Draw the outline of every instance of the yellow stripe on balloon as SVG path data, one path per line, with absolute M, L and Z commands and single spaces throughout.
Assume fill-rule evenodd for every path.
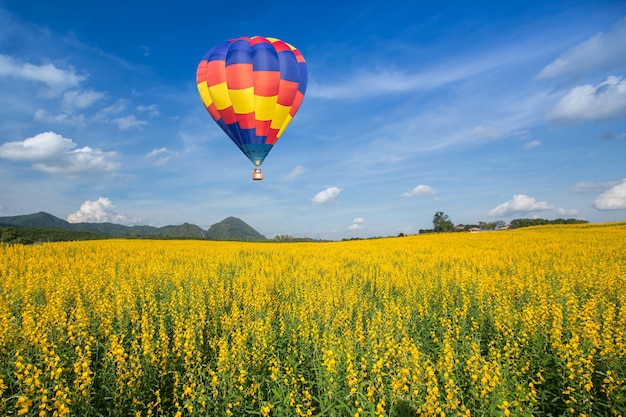
M 267 121 L 271 120 L 274 116 L 275 111 L 277 104 L 277 95 L 273 96 L 264 96 L 254 95 L 255 105 L 255 119 L 261 121 Z
M 282 128 L 285 120 L 289 114 L 291 106 L 285 106 L 277 104 L 272 121 L 270 125 L 271 129 L 276 129 L 278 130 Z
M 251 87 L 243 89 L 232 89 L 228 90 L 235 114 L 244 114 L 253 113 L 255 110 L 255 106 L 254 87 Z
M 272 37 L 266 37 L 266 38 L 270 43 L 274 43 L 278 41 L 281 41 L 280 39 Z M 289 47 L 292 51 L 297 49 L 294 46 L 286 42 L 282 41 L 282 42 Z
M 294 117 L 290 114 L 289 113 L 286 119 L 276 136 L 277 138 L 277 139 L 281 137 L 282 134 L 290 123 L 293 118 Z
M 212 86 L 209 86 L 208 89 L 215 105 L 217 110 L 224 110 L 232 105 L 228 89 L 226 81 Z
M 210 94 L 207 83 L 206 81 L 202 81 L 201 83 L 197 84 L 197 88 L 203 103 L 207 109 L 213 102 L 213 101 Z

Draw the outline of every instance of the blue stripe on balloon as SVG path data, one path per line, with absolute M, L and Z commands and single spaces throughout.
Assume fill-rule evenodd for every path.
M 252 55 L 253 71 L 279 71 L 280 68 L 276 51 L 272 45 L 268 43 L 258 43 L 252 47 Z
M 306 92 L 308 76 L 306 65 L 305 63 L 298 63 L 298 80 L 299 84 L 298 86 L 298 90 L 303 94 Z
M 217 60 L 225 60 L 226 56 L 226 52 L 228 51 L 229 47 L 232 42 L 230 41 L 226 41 L 218 45 L 207 52 L 203 59 L 208 61 Z
M 241 64 L 251 64 L 251 46 L 249 40 L 235 40 L 231 45 L 226 55 L 226 65 Z
M 300 81 L 300 77 L 298 69 L 298 64 L 295 57 L 291 51 L 283 51 L 278 54 L 280 69 L 281 78 L 282 80 L 298 82 Z

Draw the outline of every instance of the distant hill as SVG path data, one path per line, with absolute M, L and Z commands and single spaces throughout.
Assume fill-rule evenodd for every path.
M 162 227 L 158 229 L 159 233 L 164 236 L 175 238 L 200 238 L 205 239 L 207 235 L 206 231 L 194 224 L 184 223 L 184 224 L 175 226 L 171 225 Z
M 235 217 L 229 217 L 213 225 L 207 230 L 207 239 L 214 240 L 247 240 L 251 241 L 266 240 L 265 236 L 262 235 L 243 221 Z
M 172 225 L 160 227 L 146 226 L 128 226 L 111 223 L 71 223 L 44 212 L 24 215 L 0 217 L 0 227 L 36 228 L 57 229 L 97 233 L 110 237 L 142 237 L 186 239 L 235 240 L 266 240 L 266 238 L 240 219 L 233 217 L 229 217 L 213 225 L 206 231 L 196 225 L 187 223 L 180 225 Z
M 0 217 L 0 225 L 22 227 L 45 228 L 49 228 L 70 229 L 70 223 L 45 212 L 39 212 L 33 214 L 13 216 L 9 217 Z

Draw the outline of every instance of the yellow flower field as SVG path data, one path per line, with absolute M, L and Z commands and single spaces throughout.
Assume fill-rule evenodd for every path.
M 256 243 L 189 241 L 111 240 L 0 247 L 0 415 L 53 416 L 71 415 L 152 416 L 222 415 L 301 416 L 443 415 L 543 416 L 626 415 L 626 222 L 597 225 L 551 226 L 490 233 L 457 233 L 329 243 Z

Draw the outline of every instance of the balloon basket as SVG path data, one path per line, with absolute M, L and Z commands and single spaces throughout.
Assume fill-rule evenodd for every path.
M 261 180 L 263 179 L 263 175 L 261 169 L 259 168 L 254 168 L 253 171 L 252 176 L 253 180 L 258 181 L 256 180 Z

